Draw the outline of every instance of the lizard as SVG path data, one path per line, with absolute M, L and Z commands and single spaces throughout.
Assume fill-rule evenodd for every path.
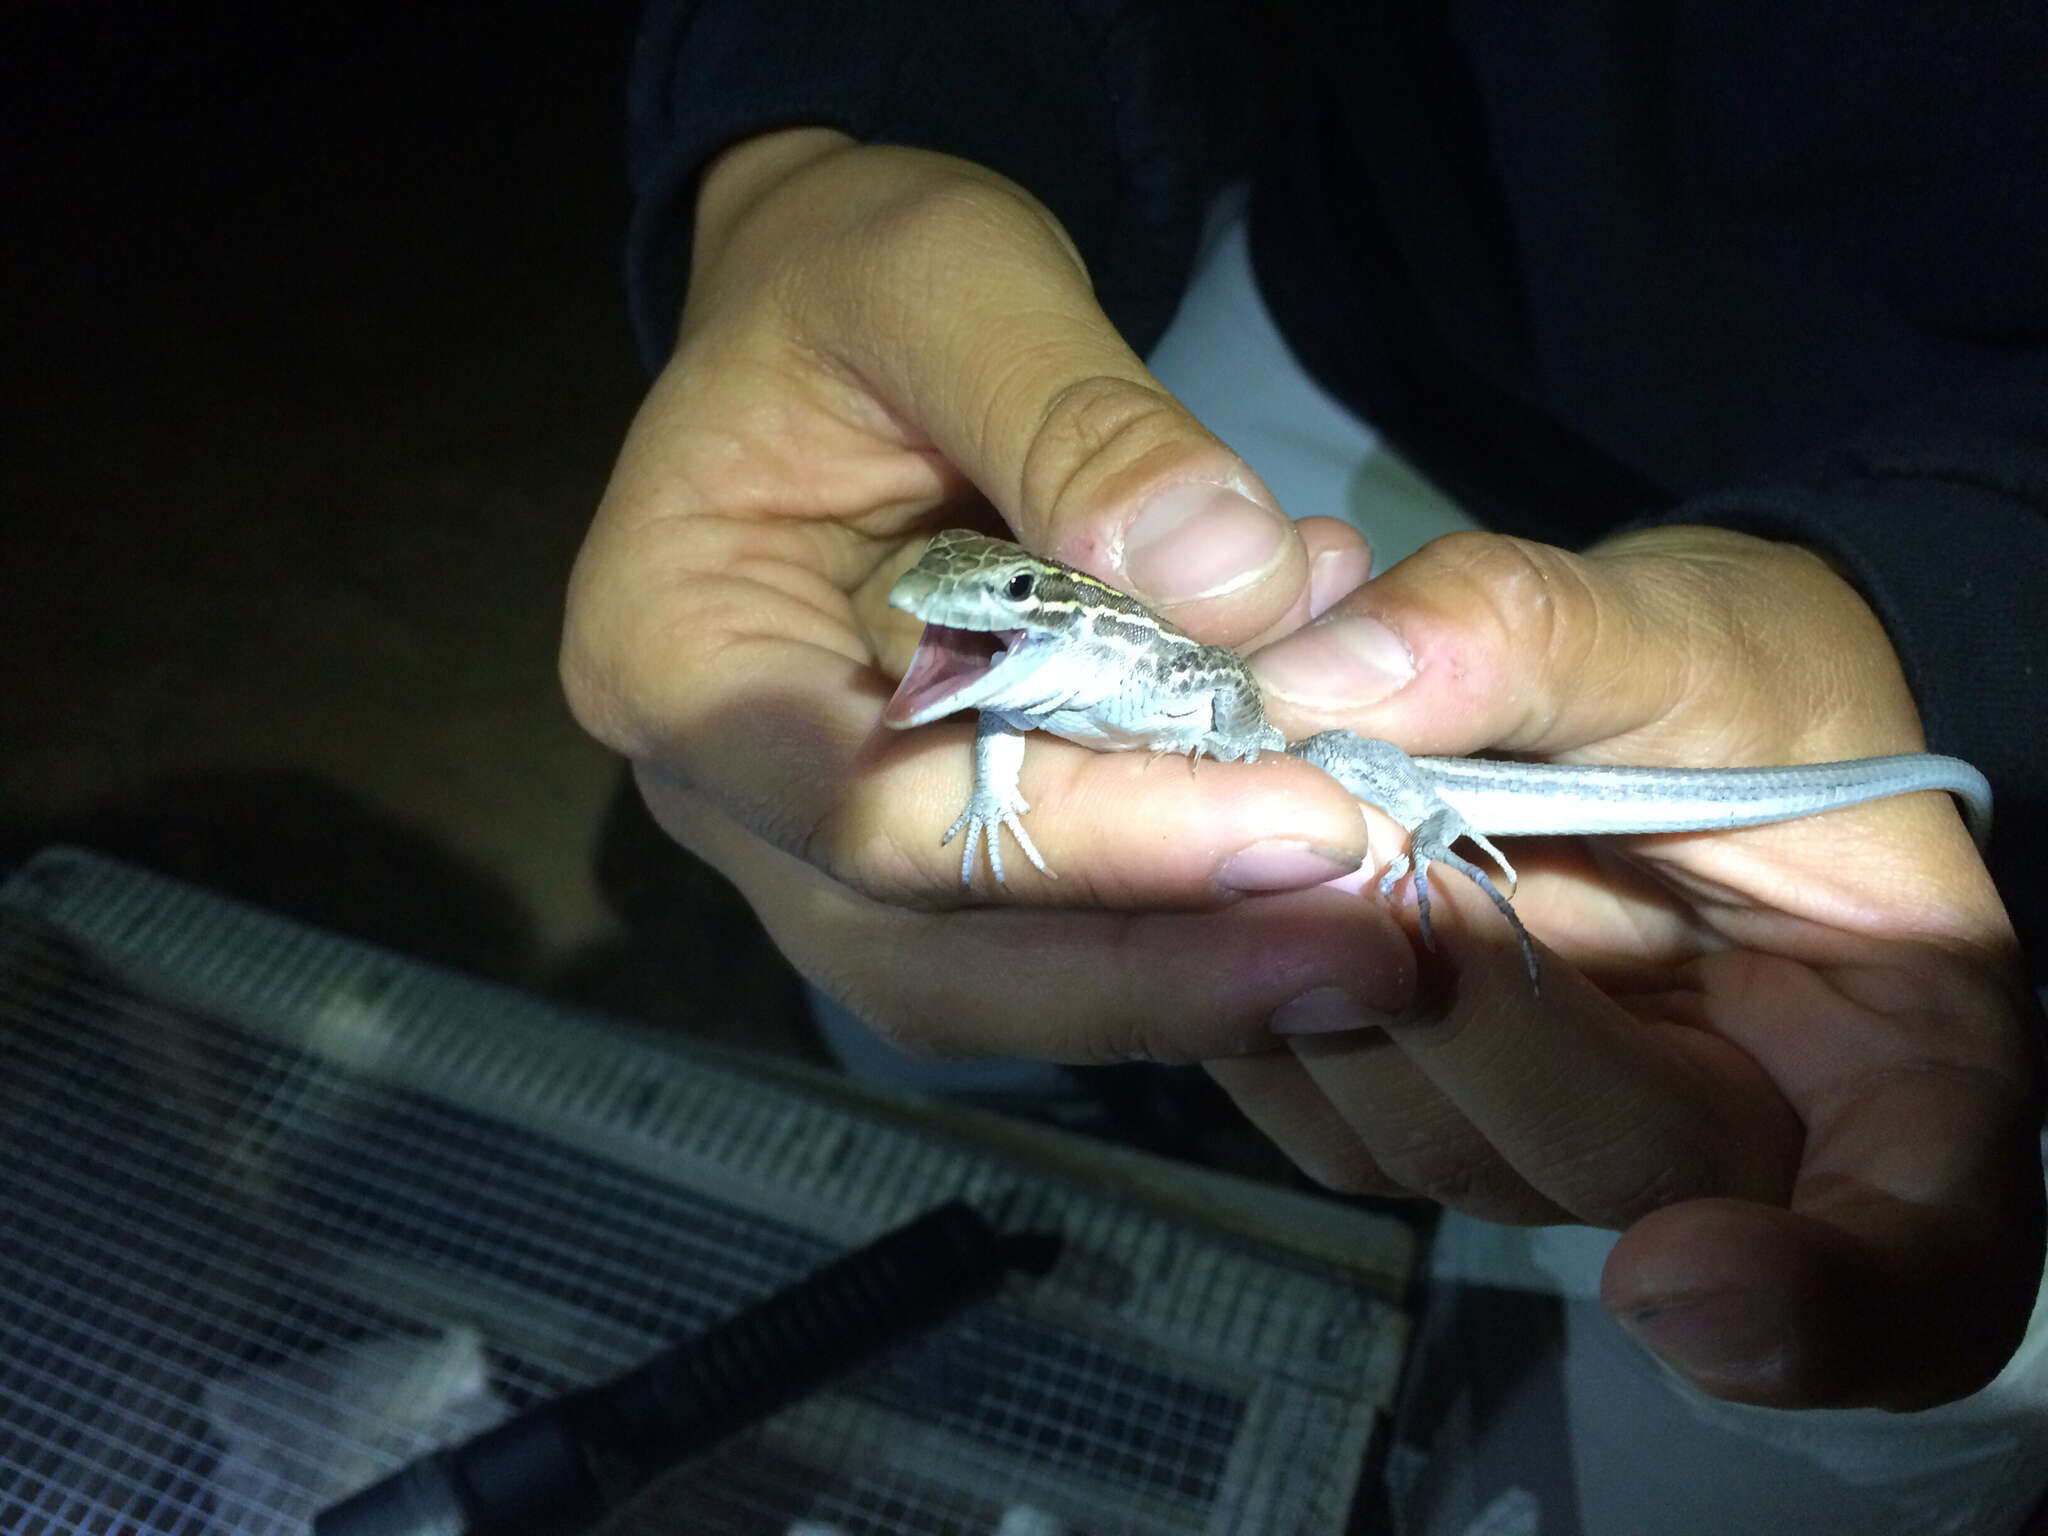
M 1035 868 L 1057 879 L 1024 828 L 1020 781 L 1026 733 L 1037 729 L 1100 751 L 1140 749 L 1244 762 L 1275 751 L 1308 761 L 1405 829 L 1409 846 L 1382 869 L 1377 888 L 1384 900 L 1412 871 L 1421 937 L 1432 946 L 1429 873 L 1438 863 L 1465 875 L 1489 898 L 1513 929 L 1532 986 L 1540 984 L 1536 950 L 1510 899 L 1517 876 L 1492 836 L 1607 835 L 1718 830 L 1794 819 L 1924 789 L 1954 794 L 1980 849 L 1990 837 L 1991 790 L 1981 772 L 1957 758 L 1919 753 L 1786 766 L 1694 768 L 1579 765 L 1482 758 L 1412 757 L 1392 743 L 1331 729 L 1290 744 L 1267 719 L 1256 682 L 1244 660 L 1226 647 L 1203 644 L 1113 585 L 1006 540 L 957 529 L 939 532 L 890 589 L 888 603 L 925 623 L 913 660 L 883 713 L 886 726 L 906 730 L 970 709 L 978 711 L 972 794 L 940 845 L 964 834 L 960 879 L 971 886 L 984 845 L 994 880 L 1004 883 L 1001 834 L 1006 827 Z M 1485 869 L 1455 851 L 1467 839 L 1492 861 L 1509 887 L 1505 894 Z

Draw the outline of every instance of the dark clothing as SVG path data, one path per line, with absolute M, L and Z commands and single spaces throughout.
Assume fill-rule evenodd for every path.
M 953 152 L 1012 176 L 1052 207 L 1088 258 L 1103 305 L 1141 351 L 1163 331 L 1188 272 L 1209 194 L 1230 174 L 1252 172 L 1251 252 L 1263 295 L 1303 366 L 1490 526 L 1573 547 L 1626 522 L 1708 522 L 1815 545 L 1846 570 L 1889 627 L 1935 748 L 1980 765 L 1998 794 L 1992 865 L 2040 976 L 2048 951 L 2048 508 L 2048 7 L 2008 0 L 1958 8 L 1852 1 L 1740 9 L 1683 0 L 1452 0 L 1298 5 L 1254 42 L 1193 0 L 651 0 L 631 73 L 629 154 L 637 201 L 627 260 L 635 326 L 650 366 L 666 355 L 680 302 L 694 173 L 726 142 L 803 122 Z

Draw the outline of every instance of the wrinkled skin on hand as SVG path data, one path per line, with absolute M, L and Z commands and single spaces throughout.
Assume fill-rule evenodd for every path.
M 877 723 L 915 632 L 882 596 L 933 528 L 978 522 L 1132 590 L 1202 639 L 1261 651 L 1271 713 L 1291 737 L 1338 726 L 1438 754 L 1490 750 L 1652 764 L 1787 762 L 1918 749 L 1918 721 L 1884 633 L 1849 584 L 1810 553 L 1712 529 L 1657 529 L 1578 555 L 1490 535 L 1453 535 L 1362 587 L 1370 555 L 1343 524 L 1285 520 L 1255 476 L 1153 381 L 1098 310 L 1079 259 L 1051 216 L 1017 187 L 961 161 L 796 129 L 737 146 L 704 178 L 678 345 L 630 431 L 571 582 L 561 670 L 577 718 L 626 757 L 662 826 L 732 878 L 803 971 L 911 1049 L 1080 1061 L 1201 1060 L 1304 1169 L 1339 1188 L 1420 1194 L 1495 1220 L 1579 1220 L 1625 1229 L 1606 1273 L 1607 1302 L 1643 1340 L 1713 1393 L 1759 1402 L 1920 1406 L 1981 1385 L 2012 1350 L 2032 1296 L 2041 1248 L 2035 1034 L 2007 920 L 1952 807 L 1927 795 L 1766 829 L 1605 845 L 1518 843 L 1519 911 L 1549 951 L 1539 1000 L 1492 909 L 1446 880 L 1437 954 L 1419 951 L 1409 916 L 1332 880 L 1366 856 L 1368 822 L 1335 784 L 1291 758 L 1199 768 L 1034 738 L 1023 773 L 1033 835 L 1062 879 L 962 891 L 957 858 L 938 844 L 969 790 L 971 721 L 889 733 Z
M 1979 1387 L 2011 1354 L 2031 1305 L 2041 1257 L 2037 1023 L 1998 896 L 1947 797 L 1923 794 L 1741 833 L 1517 842 L 1518 911 L 1557 957 L 1538 1000 L 1516 987 L 1499 929 L 1470 891 L 1454 892 L 1461 920 L 1413 1006 L 1378 1030 L 1298 1038 L 1293 1051 L 1217 1065 L 1243 1106 L 1317 1175 L 1345 1189 L 1426 1192 L 1469 1212 L 1508 1221 L 1581 1220 L 1625 1230 L 1604 1272 L 1604 1300 L 1643 1340 L 1710 1391 L 1749 1402 L 1923 1406 Z M 1681 765 L 1817 761 L 1922 749 L 1917 713 L 1883 631 L 1853 588 L 1810 552 L 1718 530 L 1676 527 L 1632 534 L 1580 555 L 1484 534 L 1448 537 L 1355 594 L 1338 613 L 1256 659 L 1272 710 L 1290 733 L 1335 722 L 1427 752 L 1501 751 L 1584 761 Z M 1395 634 L 1414 674 L 1393 690 L 1344 660 L 1361 649 L 1351 624 Z

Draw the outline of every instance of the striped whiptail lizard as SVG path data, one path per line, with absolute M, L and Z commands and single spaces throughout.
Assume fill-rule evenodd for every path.
M 1956 795 L 1980 847 L 1990 834 L 1991 791 L 1981 772 L 1953 757 L 1911 754 L 1796 766 L 1698 769 L 1595 766 L 1410 756 L 1388 742 L 1328 730 L 1290 745 L 1269 721 L 1245 661 L 1226 648 L 1202 644 L 1107 583 L 1009 542 L 962 530 L 941 532 L 890 590 L 889 603 L 926 622 L 916 655 L 884 715 L 887 725 L 908 729 L 969 709 L 979 710 L 973 793 L 941 844 L 964 832 L 962 882 L 970 885 L 984 843 L 995 880 L 1004 881 L 1000 829 L 1007 827 L 1038 870 L 1053 875 L 1023 827 L 1019 783 L 1026 731 L 1041 730 L 1098 750 L 1148 749 L 1236 761 L 1281 751 L 1321 767 L 1360 800 L 1376 805 L 1410 833 L 1409 847 L 1380 874 L 1382 898 L 1413 871 L 1421 933 L 1430 942 L 1429 871 L 1439 862 L 1471 878 L 1512 925 L 1533 982 L 1538 974 L 1534 946 L 1513 907 L 1485 870 L 1453 850 L 1468 838 L 1496 864 L 1512 890 L 1516 876 L 1490 836 L 1599 835 L 1717 830 L 1794 819 L 1877 799 L 1934 788 Z

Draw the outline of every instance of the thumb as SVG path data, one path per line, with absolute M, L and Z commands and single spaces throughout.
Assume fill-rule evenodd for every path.
M 1489 748 L 1552 754 L 1602 743 L 1630 761 L 1798 762 L 1916 749 L 1920 733 L 1909 690 L 1880 623 L 1852 587 L 1811 551 L 1725 530 L 1674 525 L 1625 535 L 1582 555 L 1497 533 L 1457 533 L 1439 539 L 1364 587 L 1317 623 L 1259 653 L 1252 661 L 1274 715 L 1290 736 L 1334 725 L 1395 740 L 1414 753 L 1461 754 Z
M 864 210 L 852 254 L 806 316 L 811 343 L 853 373 L 892 415 L 974 483 L 1023 542 L 1133 593 L 1208 640 L 1240 644 L 1306 617 L 1309 556 L 1288 518 L 1250 468 L 1207 430 L 1150 374 L 1099 307 L 1080 256 L 1050 213 L 1014 184 L 965 162 L 917 151 L 875 148 L 836 161 L 839 176 L 879 178 L 877 190 L 858 199 Z

